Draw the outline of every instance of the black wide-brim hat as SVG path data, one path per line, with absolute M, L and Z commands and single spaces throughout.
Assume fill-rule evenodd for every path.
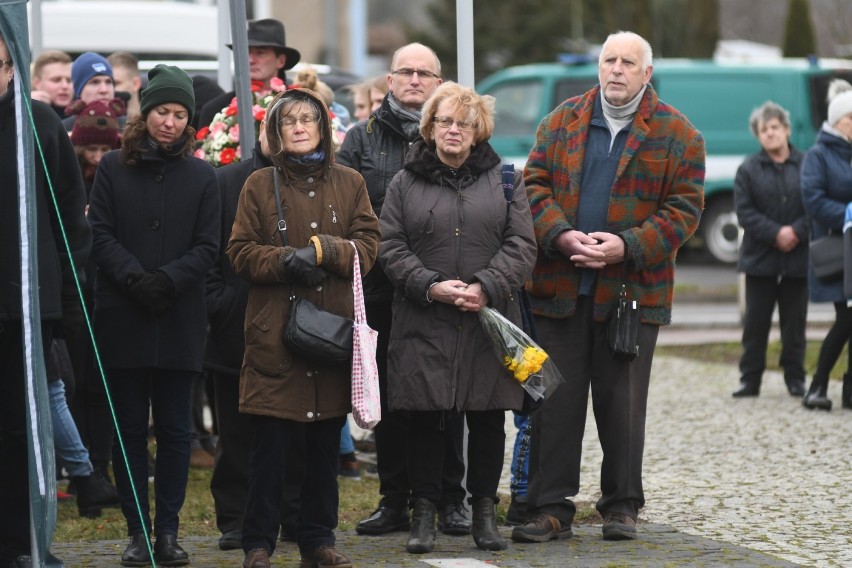
M 248 40 L 247 45 L 250 47 L 271 47 L 286 55 L 286 62 L 284 68 L 286 71 L 292 68 L 301 60 L 301 55 L 299 51 L 286 45 L 284 25 L 279 21 L 274 19 L 248 20 L 248 25 L 247 36 Z M 226 44 L 228 48 L 232 48 L 232 44 Z

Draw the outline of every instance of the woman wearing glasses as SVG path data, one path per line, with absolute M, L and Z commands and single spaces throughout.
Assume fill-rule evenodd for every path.
M 500 365 L 476 312 L 483 306 L 492 306 L 518 324 L 521 318 L 516 291 L 530 274 L 537 254 L 529 207 L 522 181 L 517 175 L 512 200 L 507 204 L 502 185 L 501 160 L 487 141 L 494 127 L 494 99 L 452 82 L 439 86 L 423 107 L 420 131 L 423 138 L 412 146 L 404 166 L 388 187 L 381 216 L 380 261 L 395 290 L 388 363 L 390 409 L 411 411 L 408 465 L 414 512 L 407 551 L 422 554 L 434 550 L 436 505 L 440 497 L 445 437 L 466 416 L 469 429 L 467 484 L 473 515 L 472 535 L 478 548 L 498 551 L 507 547 L 496 526 L 495 507 L 505 447 L 504 410 L 522 408 L 523 390 Z
M 286 348 L 282 340 L 292 293 L 307 299 L 322 309 L 353 318 L 352 284 L 354 251 L 350 241 L 357 247 L 363 273 L 369 271 L 377 254 L 379 231 L 362 176 L 350 168 L 334 165 L 330 114 L 317 93 L 304 89 L 290 89 L 278 95 L 268 106 L 266 132 L 273 167 L 256 170 L 247 180 L 242 191 L 226 253 L 238 274 L 251 283 L 245 319 L 245 351 L 240 380 L 240 412 L 252 415 L 254 432 L 249 455 L 249 486 L 242 534 L 246 568 L 267 568 L 277 540 L 280 516 L 278 496 L 282 495 L 287 447 L 298 431 L 305 437 L 305 471 L 296 536 L 304 567 L 350 567 L 350 560 L 336 552 L 334 532 L 338 519 L 337 467 L 341 428 L 351 408 L 351 367 L 313 362 Z M 281 201 L 276 201 L 276 177 Z

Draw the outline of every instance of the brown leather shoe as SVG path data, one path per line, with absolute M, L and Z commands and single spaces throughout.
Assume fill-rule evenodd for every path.
M 603 515 L 603 525 L 602 529 L 603 539 L 611 541 L 616 540 L 628 540 L 637 538 L 636 522 L 633 518 L 624 513 L 616 512 L 605 512 Z
M 306 555 L 301 556 L 300 568 L 325 568 L 329 567 L 340 568 L 352 568 L 352 563 L 348 558 L 337 552 L 333 546 L 327 545 L 322 545 Z
M 562 539 L 571 538 L 573 534 L 570 524 L 565 526 L 555 517 L 546 513 L 539 512 L 532 515 L 526 523 L 515 527 L 512 532 L 511 537 L 513 541 L 520 542 L 545 542 L 556 539 Z
M 270 568 L 269 552 L 261 547 L 256 549 L 253 549 L 248 552 L 243 563 L 243 568 Z

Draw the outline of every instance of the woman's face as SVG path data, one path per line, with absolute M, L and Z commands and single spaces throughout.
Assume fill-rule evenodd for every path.
M 783 125 L 778 118 L 773 118 L 767 121 L 761 121 L 758 125 L 758 138 L 762 147 L 770 154 L 782 151 L 787 147 L 790 134 L 790 128 Z
M 835 125 L 835 128 L 846 136 L 848 139 L 852 140 L 852 113 L 848 113 L 841 118 Z
M 98 166 L 99 163 L 104 154 L 111 151 L 112 147 L 108 145 L 93 144 L 83 147 L 82 154 L 83 159 L 89 166 Z
M 354 116 L 357 121 L 362 121 L 369 118 L 371 111 L 369 97 L 369 91 L 364 89 L 357 89 L 354 93 L 353 99 L 354 107 Z
M 453 104 L 446 100 L 439 104 L 432 125 L 437 154 L 443 163 L 455 168 L 461 166 L 470 154 L 473 143 L 475 132 L 474 124 L 470 122 L 463 110 L 457 110 Z
M 149 135 L 160 144 L 170 144 L 182 136 L 187 126 L 189 113 L 187 109 L 182 105 L 177 103 L 166 103 L 157 106 L 150 110 L 146 119 L 146 124 Z
M 312 153 L 318 148 L 321 139 L 317 116 L 311 106 L 305 103 L 299 103 L 292 106 L 288 113 L 280 117 L 279 124 L 283 149 L 286 154 L 297 156 L 302 156 Z

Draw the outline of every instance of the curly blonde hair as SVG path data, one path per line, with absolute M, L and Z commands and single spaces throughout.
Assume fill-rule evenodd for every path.
M 448 80 L 439 86 L 423 106 L 420 127 L 421 136 L 429 144 L 434 143 L 433 124 L 439 106 L 446 101 L 450 102 L 454 107 L 456 116 L 460 114 L 475 125 L 474 143 L 477 144 L 490 138 L 494 127 L 494 118 L 495 100 L 493 96 L 477 94 L 473 89 Z

